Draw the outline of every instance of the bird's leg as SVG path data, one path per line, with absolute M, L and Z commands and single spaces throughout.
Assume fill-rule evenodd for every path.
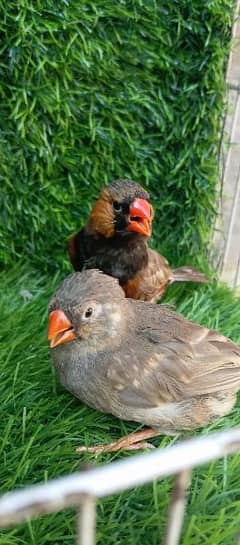
M 159 435 L 160 432 L 151 428 L 147 428 L 138 432 L 132 433 L 123 437 L 118 440 L 105 445 L 100 445 L 89 447 L 82 446 L 77 448 L 75 452 L 86 452 L 98 454 L 101 453 L 114 452 L 122 450 L 136 450 L 148 448 L 156 448 L 145 440 Z

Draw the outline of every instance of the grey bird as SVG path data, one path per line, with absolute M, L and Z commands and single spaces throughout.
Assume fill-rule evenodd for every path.
M 152 427 L 129 435 L 109 445 L 99 445 L 95 447 L 80 447 L 80 451 L 88 450 L 94 452 L 115 451 L 121 448 L 136 449 L 148 446 L 146 439 L 161 434 L 172 434 L 201 427 L 230 412 L 236 401 L 236 394 L 240 386 L 240 347 L 218 332 L 188 320 L 165 305 L 160 305 L 126 298 L 117 280 L 97 270 L 88 270 L 69 275 L 62 283 L 51 300 L 49 308 L 49 321 L 48 338 L 50 342 L 52 360 L 63 386 L 71 393 L 89 406 L 122 419 L 135 421 Z

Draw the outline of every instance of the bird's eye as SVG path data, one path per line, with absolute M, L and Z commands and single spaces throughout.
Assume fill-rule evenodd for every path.
M 113 206 L 115 211 L 117 212 L 121 212 L 122 210 L 122 206 L 119 202 L 115 201 L 113 201 Z
M 93 309 L 92 307 L 88 307 L 84 313 L 84 318 L 86 318 L 86 319 L 90 318 L 93 313 Z

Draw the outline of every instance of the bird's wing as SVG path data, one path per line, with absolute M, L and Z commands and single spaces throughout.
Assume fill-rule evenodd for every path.
M 160 310 L 160 320 L 158 326 L 138 326 L 136 336 L 129 338 L 131 361 L 127 362 L 123 353 L 121 357 L 122 364 L 113 368 L 115 387 L 119 388 L 119 397 L 121 401 L 130 405 L 141 407 L 156 407 L 159 403 L 177 401 L 200 395 L 229 390 L 236 391 L 240 386 L 240 347 L 219 333 L 189 321 L 166 308 Z M 145 320 L 146 324 L 146 307 L 145 310 Z
M 104 237 L 99 237 L 95 238 L 87 233 L 86 228 L 84 228 L 70 238 L 68 242 L 68 249 L 70 260 L 75 270 L 92 269 L 97 268 L 105 271 L 104 264 L 107 258 L 106 243 Z
M 152 249 L 148 249 L 148 263 L 133 279 L 128 281 L 123 287 L 126 295 L 129 298 L 137 299 L 145 301 L 150 301 L 162 296 L 166 289 L 171 279 L 171 270 L 167 260 L 162 256 Z
M 81 271 L 91 255 L 91 239 L 85 232 L 85 227 L 71 237 L 68 242 L 68 249 L 69 257 L 74 269 L 77 271 Z M 96 264 L 92 263 L 90 268 L 95 268 Z

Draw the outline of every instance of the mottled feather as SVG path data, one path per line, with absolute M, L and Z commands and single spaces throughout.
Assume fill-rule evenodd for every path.
M 240 387 L 240 347 L 221 334 L 188 320 L 165 305 L 158 305 L 124 298 L 123 291 L 116 280 L 97 271 L 89 271 L 73 274 L 63 282 L 50 304 L 50 311 L 57 308 L 63 310 L 75 328 L 77 335 L 76 340 L 52 349 L 53 360 L 63 384 L 77 397 L 94 407 L 122 418 L 142 422 L 168 432 L 180 429 L 194 428 L 205 424 L 230 411 L 235 401 L 237 392 Z M 88 321 L 82 318 L 83 309 L 89 301 L 97 310 Z

